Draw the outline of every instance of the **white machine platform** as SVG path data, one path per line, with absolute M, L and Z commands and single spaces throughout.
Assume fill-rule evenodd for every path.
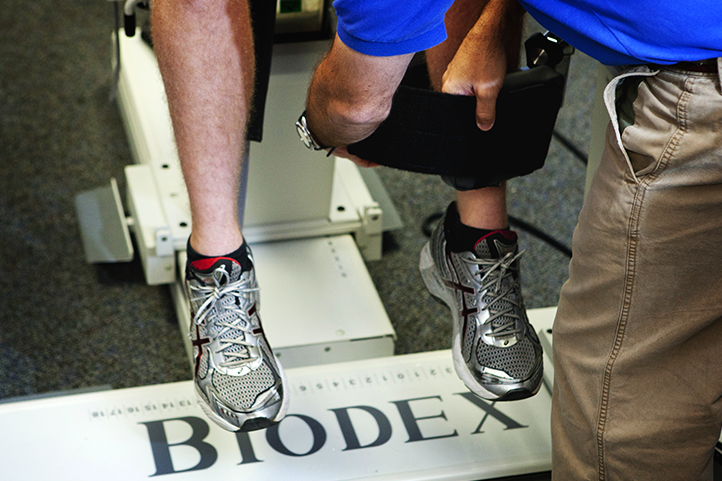
M 394 355 L 395 334 L 385 310 L 352 237 L 344 235 L 258 244 L 253 246 L 256 263 L 256 271 L 261 289 L 262 318 L 265 332 L 277 356 L 285 368 Z M 171 286 L 181 331 L 187 334 L 190 324 L 189 307 L 180 282 Z M 189 359 L 193 359 L 190 339 L 184 336 Z M 185 251 L 179 254 L 179 266 L 185 265 Z
M 486 402 L 470 394 L 454 373 L 450 350 L 291 369 L 286 370 L 291 389 L 290 415 L 275 427 L 246 434 L 228 433 L 207 420 L 196 402 L 191 381 L 14 403 L 0 404 L 0 426 L 7 435 L 0 437 L 0 461 L 3 481 L 50 479 L 130 481 L 165 475 L 173 479 L 341 480 L 362 479 L 397 480 L 466 480 L 491 479 L 548 471 L 551 467 L 550 426 L 551 391 L 545 388 L 528 400 L 500 403 Z M 548 337 L 555 309 L 531 310 L 528 315 L 542 337 Z M 551 365 L 545 361 L 545 368 L 551 376 Z

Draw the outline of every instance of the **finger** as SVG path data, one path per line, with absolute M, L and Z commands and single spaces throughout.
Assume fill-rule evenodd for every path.
M 449 94 L 472 96 L 476 96 L 476 121 L 478 128 L 484 131 L 490 130 L 493 126 L 495 119 L 496 99 L 501 86 L 498 82 L 491 82 L 487 84 L 474 84 L 470 81 L 464 82 L 459 81 L 449 74 L 448 70 L 444 75 L 442 91 Z
M 496 109 L 496 105 L 499 89 L 497 85 L 492 85 L 476 89 L 476 120 L 478 128 L 483 131 L 487 131 L 491 129 L 495 123 Z
M 356 164 L 361 167 L 367 168 L 372 167 L 377 167 L 380 165 L 375 163 L 371 162 L 349 153 L 346 147 L 339 147 L 334 150 L 333 155 L 350 160 Z
M 354 156 L 354 158 L 348 160 L 354 161 L 353 162 L 355 163 L 359 166 L 365 168 L 373 168 L 380 167 L 380 165 Z
M 447 70 L 442 77 L 442 92 L 456 95 L 471 96 L 475 94 L 471 83 L 467 81 L 463 81 L 457 78 L 447 69 Z

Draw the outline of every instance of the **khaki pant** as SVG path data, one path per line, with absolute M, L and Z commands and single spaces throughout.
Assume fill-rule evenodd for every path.
M 580 215 L 574 237 L 570 276 L 562 291 L 553 333 L 555 380 L 552 417 L 553 473 L 555 481 L 598 480 L 712 480 L 713 448 L 720 435 L 722 420 L 722 97 L 720 74 L 686 72 L 664 68 L 657 73 L 646 67 L 638 67 L 612 81 L 604 94 L 612 120 L 608 129 L 605 152 Z

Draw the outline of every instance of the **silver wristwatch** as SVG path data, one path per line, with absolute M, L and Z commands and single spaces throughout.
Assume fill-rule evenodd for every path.
M 307 125 L 306 114 L 305 110 L 301 115 L 296 123 L 295 122 L 296 129 L 300 139 L 307 148 L 316 151 L 323 150 L 326 148 L 317 143 L 310 132 Z

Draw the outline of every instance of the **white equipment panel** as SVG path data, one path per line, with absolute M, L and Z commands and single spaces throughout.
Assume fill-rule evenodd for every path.
M 307 150 L 300 142 L 294 124 L 305 107 L 306 92 L 313 67 L 329 48 L 329 42 L 275 44 L 264 117 L 263 142 L 250 142 L 249 178 L 245 203 L 245 214 L 244 223 L 245 227 L 293 222 L 322 220 L 328 222 L 334 176 L 334 160 L 326 157 L 324 153 Z
M 320 154 L 303 148 L 296 133 L 294 123 L 303 108 L 309 73 L 314 64 L 328 47 L 327 42 L 310 42 L 301 44 L 276 45 L 264 123 L 264 143 L 251 145 L 249 184 L 246 201 L 247 209 L 245 221 L 247 226 L 323 219 L 328 221 L 334 172 L 334 162 Z M 174 239 L 188 238 L 189 226 L 180 224 L 187 220 L 187 196 L 180 169 L 165 92 L 154 53 L 144 42 L 139 32 L 131 39 L 120 32 L 121 67 L 119 81 L 119 105 L 128 135 L 135 163 L 149 165 L 157 179 L 160 192 Z
M 346 233 L 357 233 L 359 246 L 362 250 L 371 245 L 367 258 L 377 258 L 380 254 L 381 210 L 371 197 L 359 174 L 348 167 L 338 171 L 335 159 L 305 149 L 298 139 L 294 124 L 303 107 L 309 76 L 315 64 L 328 47 L 328 42 L 319 41 L 275 45 L 264 124 L 264 143 L 250 143 L 249 178 L 245 199 L 244 234 L 250 241 L 264 241 Z M 135 163 L 147 169 L 142 175 L 155 181 L 158 201 L 164 214 L 162 221 L 176 250 L 183 250 L 191 228 L 187 195 L 175 146 L 172 127 L 163 85 L 154 53 L 143 41 L 139 33 L 128 39 L 121 30 L 119 37 L 121 64 L 118 88 L 119 105 Z M 159 283 L 172 282 L 159 279 Z
M 370 479 L 391 480 L 456 480 L 489 479 L 550 470 L 551 466 L 550 417 L 551 395 L 544 387 L 532 399 L 503 403 L 486 402 L 470 394 L 454 373 L 450 350 L 287 370 L 291 397 L 289 416 L 275 427 L 246 434 L 232 434 L 209 423 L 195 402 L 192 381 L 78 395 L 0 405 L 0 424 L 5 435 L 0 437 L 0 460 L 4 480 L 50 479 L 95 480 L 142 480 L 161 475 L 186 479 L 330 480 Z M 542 334 L 554 311 L 529 312 L 532 321 Z
M 353 233 L 363 256 L 368 260 L 380 259 L 383 212 L 368 190 L 356 166 L 347 161 L 340 162 L 303 148 L 298 140 L 294 125 L 298 112 L 302 111 L 309 74 L 318 59 L 328 47 L 327 41 L 275 45 L 264 124 L 266 142 L 250 146 L 249 179 L 244 195 L 239 198 L 240 210 L 244 213 L 244 236 L 250 243 Z M 114 262 L 132 257 L 132 248 L 117 249 L 118 241 L 107 236 L 127 235 L 129 225 L 138 239 L 138 254 L 142 260 L 148 284 L 169 284 L 175 281 L 174 252 L 183 250 L 191 229 L 189 202 L 175 146 L 172 127 L 163 85 L 154 52 L 142 39 L 139 31 L 130 39 L 121 30 L 118 34 L 121 64 L 118 86 L 118 101 L 135 164 L 126 168 L 128 210 L 132 217 L 98 222 L 95 204 L 108 198 L 116 200 L 121 218 L 124 209 L 108 188 L 79 195 L 77 208 L 87 257 L 94 262 Z M 114 210 L 112 204 L 103 212 L 107 215 Z

